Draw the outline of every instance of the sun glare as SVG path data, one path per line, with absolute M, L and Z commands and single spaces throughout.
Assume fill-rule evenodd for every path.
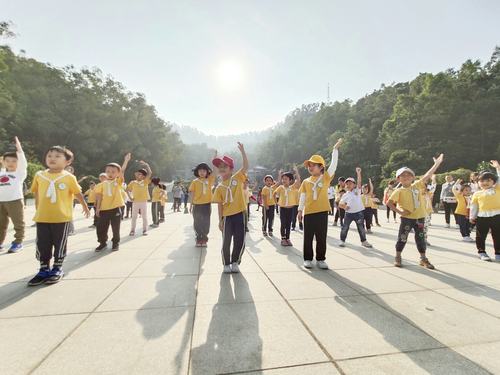
M 216 80 L 218 84 L 223 90 L 230 91 L 235 91 L 240 89 L 244 86 L 245 82 L 245 73 L 244 69 L 242 65 L 239 61 L 235 60 L 224 60 L 219 63 L 216 68 L 215 73 Z

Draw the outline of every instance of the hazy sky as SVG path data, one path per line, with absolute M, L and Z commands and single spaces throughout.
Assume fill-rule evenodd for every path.
M 19 37 L 9 42 L 16 50 L 25 49 L 28 56 L 59 66 L 71 64 L 77 67 L 97 67 L 123 83 L 129 90 L 143 92 L 164 119 L 196 127 L 210 134 L 236 133 L 268 127 L 283 119 L 286 114 L 301 104 L 326 100 L 326 83 L 331 82 L 331 100 L 348 98 L 357 99 L 386 83 L 410 80 L 420 72 L 435 72 L 458 66 L 468 58 L 488 61 L 495 45 L 500 45 L 500 1 L 463 0 L 459 1 L 411 1 L 263 0 L 209 0 L 203 1 L 171 0 L 126 0 L 44 1 L 0 0 L 0 20 L 12 20 Z

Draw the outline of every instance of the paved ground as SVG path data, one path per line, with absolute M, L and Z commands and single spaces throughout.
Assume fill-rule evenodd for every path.
M 253 215 L 240 275 L 221 275 L 220 238 L 213 221 L 212 236 L 208 250 L 194 248 L 190 215 L 168 213 L 166 223 L 146 237 L 127 238 L 130 222 L 124 221 L 122 228 L 123 240 L 120 252 L 94 253 L 95 233 L 86 227 L 91 223 L 79 216 L 76 222 L 77 235 L 70 239 L 68 256 L 65 264 L 66 278 L 57 285 L 27 289 L 26 282 L 38 268 L 34 258 L 34 227 L 28 230 L 25 250 L 21 254 L 0 254 L 0 374 L 230 374 L 234 373 L 278 375 L 291 374 L 477 374 L 500 373 L 500 264 L 481 262 L 476 258 L 474 244 L 460 243 L 458 229 L 444 229 L 442 215 L 436 215 L 431 230 L 429 257 L 438 270 L 430 271 L 417 266 L 418 255 L 413 242 L 404 250 L 405 268 L 397 270 L 392 265 L 397 224 L 384 224 L 368 239 L 375 245 L 373 250 L 361 249 L 355 230 L 350 233 L 348 247 L 340 250 L 336 245 L 340 229 L 331 226 L 327 259 L 332 271 L 306 271 L 301 268 L 301 233 L 292 233 L 295 248 L 280 248 L 278 239 L 265 239 L 260 235 L 257 215 Z

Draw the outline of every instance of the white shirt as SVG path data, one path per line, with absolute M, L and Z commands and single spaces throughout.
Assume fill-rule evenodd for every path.
M 27 162 L 24 153 L 17 152 L 18 160 L 17 170 L 13 172 L 8 172 L 4 169 L 1 169 L 0 174 L 0 202 L 8 202 L 18 200 L 24 198 L 23 183 L 27 176 Z
M 335 188 L 332 186 L 331 185 L 328 189 L 328 199 L 330 200 L 335 198 Z
M 351 191 L 348 191 L 344 194 L 340 200 L 340 203 L 346 203 L 348 207 L 346 210 L 347 213 L 357 213 L 363 211 L 364 211 L 365 208 L 362 201 L 361 196 L 361 190 L 357 188 L 356 188 Z

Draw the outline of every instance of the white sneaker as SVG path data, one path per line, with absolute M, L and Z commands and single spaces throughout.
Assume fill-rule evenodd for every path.
M 228 274 L 232 272 L 231 266 L 229 265 L 224 265 L 223 272 L 224 273 Z
M 491 259 L 488 255 L 487 253 L 479 253 L 479 256 L 480 260 L 485 261 L 489 261 L 487 262 L 491 261 Z
M 344 241 L 340 241 L 339 245 L 337 246 L 341 247 L 345 247 L 346 245 Z
M 232 263 L 231 268 L 231 272 L 234 273 L 240 273 L 240 271 L 239 267 L 237 263 Z
M 465 236 L 467 237 L 463 237 L 462 241 L 465 242 L 474 242 L 476 241 L 469 236 Z
M 362 241 L 362 246 L 366 248 L 372 248 L 372 246 L 368 241 L 364 241 L 363 243 Z
M 310 269 L 313 267 L 312 262 L 309 260 L 305 260 L 303 264 L 305 268 Z
M 445 226 L 446 228 L 450 228 L 450 224 L 446 224 Z
M 327 269 L 329 269 L 328 264 L 324 261 L 317 261 L 317 264 L 318 268 L 326 270 Z

